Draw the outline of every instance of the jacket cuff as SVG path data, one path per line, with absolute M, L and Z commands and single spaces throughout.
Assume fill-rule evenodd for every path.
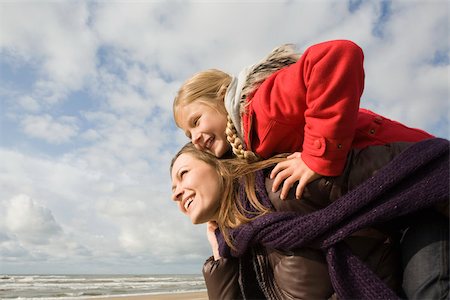
M 345 166 L 347 155 L 350 150 L 353 138 L 353 136 L 337 139 L 331 139 L 320 136 L 313 135 L 305 129 L 305 134 L 302 148 L 302 159 L 309 168 L 319 174 L 325 176 L 337 176 L 341 174 Z
M 212 255 L 205 262 L 203 266 L 203 274 L 207 289 L 209 299 L 236 299 L 240 298 L 240 291 L 238 279 L 239 277 L 239 272 L 238 259 L 234 258 L 221 258 L 216 261 Z

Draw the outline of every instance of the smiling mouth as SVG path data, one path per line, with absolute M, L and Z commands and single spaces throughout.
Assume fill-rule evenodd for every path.
M 193 198 L 189 198 L 185 203 L 184 206 L 185 210 L 188 210 L 189 206 L 192 204 L 193 200 Z
M 211 147 L 214 140 L 213 136 L 212 138 L 211 136 L 206 142 L 204 146 L 206 149 L 210 150 Z

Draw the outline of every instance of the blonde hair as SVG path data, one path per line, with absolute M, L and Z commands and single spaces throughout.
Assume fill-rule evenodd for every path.
M 244 148 L 244 144 L 240 137 L 238 136 L 237 131 L 229 115 L 228 114 L 227 119 L 226 136 L 228 141 L 232 147 L 233 152 L 238 158 L 243 159 L 244 159 L 249 162 L 254 162 L 259 160 L 259 157 L 253 152 Z
M 223 100 L 228 87 L 232 79 L 230 75 L 217 69 L 210 69 L 195 74 L 182 85 L 175 98 L 173 104 L 173 115 L 177 126 L 180 126 L 179 118 L 178 114 L 179 108 L 195 102 L 201 102 L 214 108 L 225 115 L 227 114 Z
M 267 160 L 250 163 L 241 159 L 220 159 L 209 153 L 198 150 L 192 143 L 188 143 L 176 154 L 172 160 L 170 167 L 170 172 L 172 172 L 173 165 L 178 157 L 183 154 L 189 154 L 194 158 L 202 161 L 208 164 L 217 170 L 222 195 L 217 222 L 227 244 L 234 249 L 233 242 L 229 234 L 229 230 L 249 222 L 258 217 L 269 213 L 270 209 L 261 204 L 256 196 L 255 177 L 255 171 L 260 170 L 284 160 L 284 156 L 277 156 Z M 244 184 L 246 194 L 250 204 L 254 208 L 255 212 L 250 212 L 243 207 L 239 197 L 239 188 L 240 183 Z M 247 218 L 246 214 L 254 216 Z
M 178 116 L 178 109 L 182 106 L 198 101 L 215 109 L 220 113 L 228 117 L 227 121 L 226 134 L 228 141 L 232 147 L 232 151 L 238 158 L 243 159 L 249 162 L 254 162 L 261 159 L 251 150 L 251 145 L 245 145 L 241 137 L 237 135 L 236 125 L 241 126 L 241 124 L 234 124 L 225 109 L 224 98 L 232 79 L 230 75 L 222 71 L 215 69 L 210 69 L 198 73 L 193 76 L 184 83 L 178 92 L 173 104 L 173 111 L 176 124 L 180 127 Z M 241 105 L 239 113 L 244 113 L 247 105 L 250 104 L 246 100 L 247 97 L 255 92 L 265 79 L 278 70 L 294 63 L 299 59 L 300 53 L 296 52 L 294 45 L 290 44 L 285 44 L 274 49 L 271 53 L 258 63 L 253 65 L 246 78 L 241 94 Z
M 227 123 L 226 132 L 227 140 L 232 147 L 233 152 L 237 157 L 251 162 L 258 160 L 257 155 L 251 151 L 245 149 L 242 139 L 238 136 L 236 128 L 226 110 L 224 102 L 224 97 L 232 79 L 230 75 L 222 71 L 215 69 L 210 69 L 195 74 L 182 85 L 175 98 L 173 104 L 173 115 L 176 125 L 180 127 L 179 113 L 179 108 L 194 102 L 198 102 L 210 106 L 220 113 L 227 116 Z

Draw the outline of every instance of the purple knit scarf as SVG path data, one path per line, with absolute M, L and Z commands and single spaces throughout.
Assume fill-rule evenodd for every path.
M 331 280 L 338 297 L 342 299 L 395 299 L 399 297 L 375 274 L 340 241 L 356 231 L 406 215 L 449 200 L 449 143 L 446 139 L 434 138 L 414 144 L 401 153 L 372 177 L 350 192 L 321 210 L 305 215 L 293 212 L 276 212 L 260 217 L 249 223 L 232 230 L 231 234 L 236 246 L 236 251 L 231 251 L 224 241 L 223 237 L 218 231 L 219 250 L 222 256 L 227 257 L 231 256 L 240 257 L 253 245 L 259 244 L 271 248 L 290 250 L 305 246 L 314 241 L 319 241 L 321 248 L 325 251 Z M 257 195 L 260 202 L 270 208 L 271 204 L 264 186 L 264 175 L 260 171 L 257 175 Z M 243 191 L 240 198 L 248 208 L 248 200 Z

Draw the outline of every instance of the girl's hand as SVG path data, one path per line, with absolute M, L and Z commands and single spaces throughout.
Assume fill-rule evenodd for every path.
M 214 221 L 209 221 L 207 224 L 207 237 L 212 249 L 213 255 L 215 260 L 217 260 L 221 258 L 220 253 L 219 255 L 218 242 L 215 234 L 215 230 L 218 228 L 218 224 Z
M 315 172 L 308 167 L 302 160 L 300 152 L 295 152 L 287 157 L 287 160 L 282 162 L 278 163 L 272 171 L 270 175 L 271 179 L 275 178 L 273 183 L 272 192 L 276 192 L 283 181 L 284 181 L 282 189 L 280 196 L 280 199 L 284 200 L 294 183 L 298 181 L 298 185 L 296 189 L 296 198 L 300 199 L 306 185 L 311 182 L 321 177 L 321 175 Z

